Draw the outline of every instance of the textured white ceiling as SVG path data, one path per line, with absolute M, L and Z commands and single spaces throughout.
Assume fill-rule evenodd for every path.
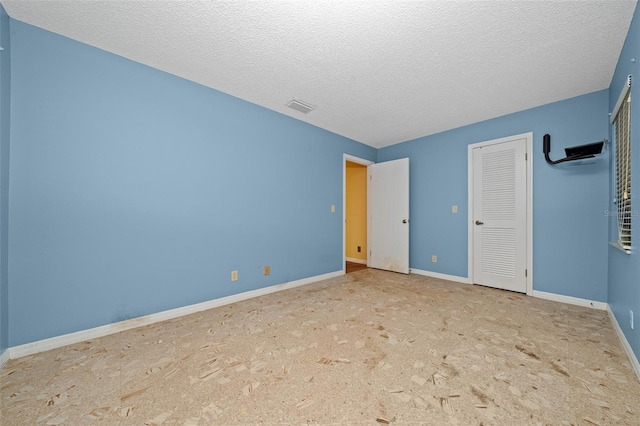
M 152 0 L 32 1 L 0 0 L 11 17 L 216 89 L 378 148 L 602 89 L 608 88 L 637 0 L 605 1 L 301 1 L 271 1 L 251 2 Z M 284 106 L 294 96 L 318 107 L 307 115 Z

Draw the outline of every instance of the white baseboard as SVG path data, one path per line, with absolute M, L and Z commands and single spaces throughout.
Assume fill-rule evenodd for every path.
M 624 350 L 628 357 L 631 365 L 640 383 L 640 364 L 620 326 L 613 312 L 608 304 L 606 309 Z
M 344 270 L 334 272 L 280 284 L 232 295 L 200 303 L 169 310 L 98 327 L 67 334 L 8 348 L 3 355 L 11 359 L 17 358 L 101 337 L 123 331 L 187 315 L 261 296 L 313 283 L 344 275 Z
M 434 272 L 423 270 L 411 268 L 409 272 L 413 274 L 420 275 L 441 279 L 456 282 L 466 284 L 470 284 L 470 280 L 466 277 L 455 276 L 451 275 Z
M 579 306 L 592 308 L 600 310 L 607 310 L 607 303 L 595 301 L 568 296 L 551 293 L 535 290 L 532 291 L 532 296 L 538 298 L 559 302 Z
M 367 260 L 365 259 L 360 259 L 356 258 L 346 257 L 345 260 L 349 262 L 363 264 L 367 265 Z
M 10 358 L 10 353 L 8 349 L 5 349 L 1 355 L 0 353 L 0 370 L 3 368 Z

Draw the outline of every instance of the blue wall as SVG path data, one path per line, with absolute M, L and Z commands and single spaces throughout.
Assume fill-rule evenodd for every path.
M 613 247 L 608 249 L 609 275 L 608 302 L 637 358 L 640 359 L 640 259 L 638 251 L 640 239 L 640 218 L 637 214 L 632 217 L 632 254 L 628 255 Z M 640 98 L 638 88 L 640 81 L 640 75 L 638 61 L 640 61 L 640 11 L 637 7 L 609 89 L 609 111 L 613 109 L 627 76 L 632 74 L 631 129 L 632 179 L 631 190 L 632 209 L 636 212 L 640 211 Z M 610 220 L 610 241 L 617 241 L 617 220 L 613 216 Z M 631 330 L 629 316 L 629 309 L 634 311 L 635 328 Z M 609 198 L 608 208 L 616 212 L 616 207 L 613 203 L 613 191 Z M 615 184 L 614 167 L 612 160 L 611 175 L 610 179 L 612 190 Z M 632 62 L 631 58 L 636 58 L 636 62 Z
M 12 346 L 271 285 L 342 270 L 342 214 L 329 212 L 332 204 L 342 211 L 343 152 L 375 161 L 375 149 L 233 97 L 11 19 L 12 66 L 11 191 L 10 197 L 9 290 L 11 301 L 8 344 Z M 230 282 L 230 270 L 239 270 L 239 282 Z M 271 276 L 262 276 L 262 265 L 271 265 Z
M 542 151 L 542 138 L 545 133 L 551 134 L 551 159 L 564 157 L 563 148 L 604 139 L 608 134 L 608 90 L 597 92 L 387 147 L 379 151 L 378 160 L 383 161 L 404 157 L 410 157 L 410 195 L 411 199 L 410 264 L 413 268 L 468 278 L 468 201 L 467 197 L 468 175 L 467 145 L 531 131 L 534 138 L 533 151 L 533 277 L 535 290 L 605 302 L 607 298 L 607 220 L 603 213 L 607 209 L 608 185 L 608 152 L 593 161 L 586 161 L 579 165 L 569 163 L 553 166 L 546 163 Z M 451 214 L 452 205 L 458 205 L 458 214 Z M 438 263 L 431 263 L 431 255 L 438 255 Z
M 544 160 L 540 143 L 545 132 L 552 135 L 552 158 L 560 158 L 565 147 L 603 139 L 609 134 L 608 115 L 625 76 L 637 68 L 628 58 L 639 57 L 637 12 L 610 90 L 601 91 L 377 150 L 353 141 L 199 85 L 8 18 L 0 11 L 1 44 L 6 50 L 0 54 L 1 126 L 0 291 L 0 354 L 4 348 L 245 291 L 342 269 L 342 215 L 329 213 L 332 203 L 342 212 L 342 153 L 379 161 L 405 157 L 411 158 L 411 268 L 467 277 L 467 145 L 530 131 L 534 133 L 534 289 L 599 301 L 609 301 L 637 355 L 640 351 L 638 332 L 629 329 L 627 317 L 630 307 L 640 316 L 639 262 L 636 254 L 629 256 L 609 247 L 608 223 L 604 211 L 610 208 L 610 152 L 589 163 L 549 166 Z M 633 199 L 638 195 L 640 172 L 633 174 Z M 237 268 L 241 280 L 231 284 L 228 274 Z M 264 278 L 260 268 L 269 263 L 273 274 Z M 11 169 L 9 165 L 9 117 L 11 121 Z M 632 136 L 633 152 L 640 150 L 637 136 Z M 640 156 L 634 155 L 634 170 L 640 170 Z M 8 50 L 9 25 L 11 29 L 11 63 Z M 632 125 L 639 122 L 637 102 Z M 438 264 L 430 263 L 432 253 L 438 255 Z M 458 214 L 451 214 L 451 205 L 458 205 Z M 637 216 L 633 227 L 640 229 Z
M 8 220 L 9 175 L 10 131 L 10 92 L 11 88 L 10 69 L 10 43 L 9 18 L 1 4 L 0 7 L 0 47 L 5 48 L 0 53 L 0 356 L 8 346 L 8 316 L 9 312 L 8 299 Z

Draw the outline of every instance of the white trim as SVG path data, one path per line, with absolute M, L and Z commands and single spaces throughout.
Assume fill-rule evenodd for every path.
M 616 332 L 620 340 L 622 346 L 629 359 L 631 366 L 637 377 L 640 382 L 640 364 L 620 326 L 613 312 L 607 303 L 607 311 Z
M 0 370 L 2 370 L 10 358 L 10 354 L 9 349 L 5 349 L 3 353 L 0 356 Z
M 101 337 L 123 331 L 187 315 L 273 293 L 317 282 L 344 275 L 344 270 L 329 273 L 249 291 L 191 305 L 152 314 L 132 319 L 80 331 L 25 344 L 9 348 L 5 351 L 10 359 L 17 358 Z
M 469 284 L 472 282 L 468 278 L 440 273 L 412 268 L 410 268 L 410 273 L 413 274 L 436 278 L 456 282 L 465 284 Z
M 343 154 L 343 251 L 342 255 L 343 263 L 343 270 L 347 271 L 345 261 L 347 260 L 346 255 L 346 163 L 347 161 L 367 166 L 375 163 L 372 161 L 357 157 L 344 153 Z M 365 262 L 369 267 L 368 263 L 369 255 L 368 257 L 369 249 L 368 245 L 369 243 L 369 230 L 367 224 L 367 245 L 365 254 L 367 259 Z M 367 193 L 367 209 L 369 209 L 369 199 Z M 368 183 L 367 185 L 367 192 L 368 190 Z
M 474 275 L 473 277 L 474 264 L 473 247 L 474 236 L 473 231 L 474 213 L 473 202 L 474 204 L 473 189 L 474 184 L 473 175 L 473 146 L 471 143 L 468 147 L 468 184 L 467 188 L 468 196 L 468 203 L 467 207 L 468 215 L 468 268 L 467 274 L 470 282 L 473 284 Z
M 533 131 L 525 134 L 527 137 L 526 143 L 527 163 L 526 167 L 527 183 L 527 249 L 527 295 L 531 295 L 533 291 L 533 218 L 533 164 L 534 160 L 533 145 Z
M 527 210 L 526 214 L 527 218 L 527 248 L 526 267 L 527 271 L 526 284 L 526 294 L 531 296 L 533 291 L 533 156 L 533 132 L 528 132 L 520 134 L 468 145 L 468 244 L 468 282 L 473 284 L 473 227 L 470 225 L 474 222 L 473 213 L 473 149 L 486 146 L 507 142 L 516 139 L 525 139 L 527 160 L 526 164 L 527 194 Z
M 606 302 L 602 302 L 579 298 L 563 295 L 535 290 L 533 290 L 532 295 L 534 297 L 547 300 L 573 305 L 597 309 L 598 310 L 606 310 L 607 304 Z
M 365 259 L 360 259 L 356 258 L 346 257 L 345 260 L 349 262 L 361 264 L 367 264 L 367 260 Z
M 345 162 L 347 161 L 359 164 L 366 166 L 373 164 L 374 164 L 374 162 L 370 160 L 368 160 L 350 155 L 345 153 L 343 156 Z
M 610 115 L 610 124 L 613 124 L 616 118 L 618 112 L 631 86 L 631 74 L 626 79 L 620 94 L 616 103 L 613 110 Z

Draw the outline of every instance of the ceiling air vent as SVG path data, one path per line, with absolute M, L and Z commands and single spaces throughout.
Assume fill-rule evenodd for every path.
M 288 102 L 285 104 L 289 107 L 302 113 L 307 114 L 316 108 L 317 107 L 306 102 L 297 99 L 293 99 Z

